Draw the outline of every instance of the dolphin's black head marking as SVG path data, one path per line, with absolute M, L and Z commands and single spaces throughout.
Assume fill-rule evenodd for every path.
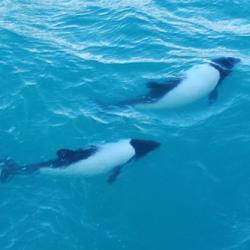
M 154 150 L 160 146 L 160 143 L 156 142 L 157 141 L 145 140 L 136 139 L 132 139 L 131 138 L 130 143 L 133 147 L 135 149 L 136 155 L 135 157 L 138 158 L 145 156 L 148 153 Z
M 232 71 L 233 67 L 241 61 L 240 59 L 232 57 L 220 57 L 218 58 L 212 59 L 210 65 L 212 66 L 219 71 L 220 75 L 220 82 L 224 80 Z
M 223 69 L 228 70 L 232 70 L 234 66 L 240 62 L 241 60 L 237 58 L 231 57 L 218 57 L 220 58 L 216 58 L 212 60 L 212 63 L 217 65 Z

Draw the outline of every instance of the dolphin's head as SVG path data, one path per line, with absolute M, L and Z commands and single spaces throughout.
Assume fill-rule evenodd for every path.
M 218 57 L 220 58 L 216 58 L 211 60 L 212 64 L 213 64 L 217 65 L 224 70 L 232 70 L 234 66 L 240 62 L 241 60 L 237 58 L 233 57 Z
M 160 146 L 160 143 L 155 141 L 148 140 L 132 139 L 131 138 L 130 143 L 135 150 L 136 156 L 134 157 L 139 158 L 145 156 L 145 155 L 154 150 Z

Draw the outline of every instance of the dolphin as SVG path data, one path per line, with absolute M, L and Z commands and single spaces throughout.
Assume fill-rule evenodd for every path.
M 220 57 L 211 60 L 207 63 L 195 65 L 186 71 L 182 77 L 173 77 L 168 79 L 161 83 L 159 82 L 150 82 L 146 85 L 149 89 L 148 93 L 140 97 L 137 97 L 132 99 L 119 102 L 119 106 L 127 105 L 147 109 L 162 109 L 180 107 L 191 103 L 198 100 L 204 96 L 208 96 L 209 103 L 214 103 L 218 97 L 218 89 L 223 81 L 232 71 L 235 65 L 239 63 L 240 59 L 232 57 Z
M 15 175 L 22 174 L 26 175 L 37 172 L 58 175 L 74 175 L 89 176 L 107 173 L 109 172 L 108 183 L 113 183 L 122 171 L 123 167 L 133 160 L 139 159 L 160 146 L 160 143 L 151 140 L 131 139 L 124 139 L 116 142 L 108 143 L 98 146 L 92 146 L 86 149 L 81 148 L 76 150 L 66 149 L 62 149 L 58 150 L 54 159 L 26 165 L 18 165 L 13 160 L 7 159 L 0 161 L 0 165 L 1 171 L 0 180 L 2 183 L 10 181 Z

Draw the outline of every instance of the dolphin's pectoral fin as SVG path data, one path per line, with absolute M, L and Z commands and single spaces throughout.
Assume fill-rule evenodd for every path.
M 218 98 L 218 89 L 216 86 L 210 93 L 208 97 L 209 104 L 213 104 Z
M 120 174 L 123 167 L 123 165 L 119 166 L 118 166 L 113 169 L 107 180 L 107 181 L 109 184 L 113 184 L 116 180 L 117 178 Z
M 149 96 L 153 99 L 160 98 L 164 95 L 169 92 L 173 89 L 180 83 L 181 79 L 179 78 L 173 78 L 168 80 L 163 83 L 153 82 L 149 82 L 147 85 L 150 90 L 149 94 L 147 95 Z
M 92 155 L 97 151 L 97 149 L 96 147 L 92 147 L 90 148 L 85 150 L 81 149 L 75 150 L 65 149 L 61 149 L 57 151 L 57 155 L 60 160 L 63 161 L 70 163 L 78 161 L 84 159 L 86 159 Z

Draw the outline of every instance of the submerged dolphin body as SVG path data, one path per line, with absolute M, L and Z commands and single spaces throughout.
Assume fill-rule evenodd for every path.
M 57 151 L 57 157 L 54 159 L 42 162 L 20 166 L 11 160 L 3 160 L 0 162 L 2 170 L 0 178 L 1 182 L 6 182 L 12 179 L 16 174 L 31 174 L 38 171 L 42 173 L 53 174 L 65 174 L 69 175 L 71 174 L 87 176 L 101 174 L 111 172 L 108 179 L 108 183 L 113 183 L 116 179 L 125 165 L 132 160 L 141 158 L 161 145 L 157 142 L 148 140 L 126 139 L 113 143 L 109 143 L 99 146 L 93 146 L 87 149 L 69 150 L 71 149 L 62 149 Z
M 184 76 L 180 78 L 173 78 L 167 79 L 164 83 L 152 82 L 148 83 L 149 92 L 144 96 L 120 102 L 119 105 L 131 105 L 137 107 L 152 109 L 172 108 L 182 106 L 193 102 L 205 96 L 208 96 L 209 103 L 213 103 L 217 99 L 218 95 L 218 88 L 224 79 L 229 75 L 236 64 L 240 62 L 240 59 L 235 58 L 231 57 L 221 57 L 212 60 L 207 63 L 194 66 L 185 72 Z

